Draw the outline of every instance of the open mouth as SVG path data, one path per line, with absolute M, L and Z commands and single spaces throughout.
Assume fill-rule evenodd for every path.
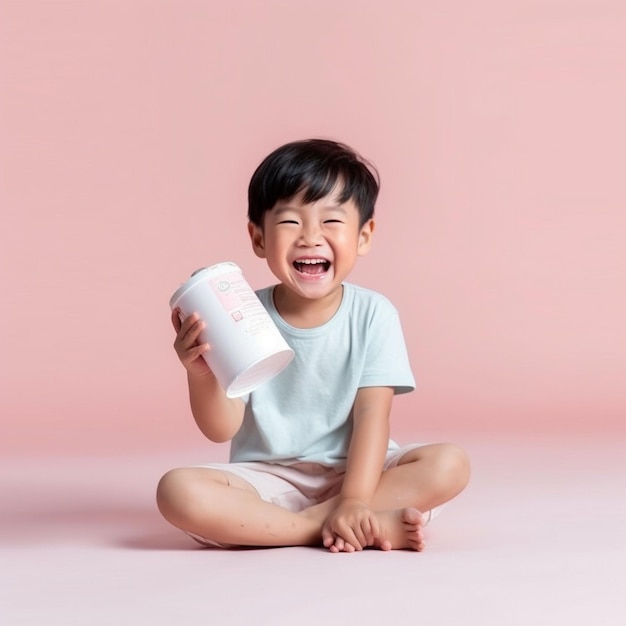
M 327 272 L 331 265 L 329 261 L 319 258 L 313 259 L 298 259 L 292 263 L 296 270 L 301 273 L 311 275 L 321 275 Z

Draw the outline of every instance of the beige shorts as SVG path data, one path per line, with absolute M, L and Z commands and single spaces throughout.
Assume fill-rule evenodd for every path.
M 344 471 L 314 463 L 299 463 L 286 466 L 262 462 L 241 462 L 239 463 L 221 463 L 196 466 L 224 472 L 244 480 L 253 487 L 261 499 L 291 511 L 296 512 L 325 501 L 340 493 L 345 473 Z M 383 465 L 383 470 L 387 470 L 396 466 L 405 454 L 426 444 L 411 444 L 388 452 Z M 228 547 L 191 533 L 186 533 L 204 545 L 219 547 Z M 441 510 L 441 506 L 423 513 L 425 524 L 432 520 Z

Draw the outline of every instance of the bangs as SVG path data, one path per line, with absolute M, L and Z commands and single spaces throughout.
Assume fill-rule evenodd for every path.
M 379 187 L 376 170 L 347 146 L 326 140 L 306 140 L 288 144 L 278 149 L 267 157 L 256 170 L 251 180 L 248 193 L 249 205 L 248 216 L 250 221 L 261 226 L 264 213 L 271 210 L 279 201 L 288 201 L 300 194 L 304 204 L 313 203 L 338 191 L 337 200 L 342 204 L 351 200 L 359 209 L 361 225 L 372 217 Z
M 304 203 L 309 204 L 331 195 L 339 190 L 341 191 L 337 196 L 337 201 L 342 204 L 354 199 L 358 187 L 353 180 L 337 169 L 337 171 L 321 172 L 316 176 L 304 179 L 294 195 L 302 194 L 302 199 Z

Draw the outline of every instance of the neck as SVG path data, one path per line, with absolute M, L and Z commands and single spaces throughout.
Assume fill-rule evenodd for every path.
M 282 318 L 289 324 L 297 328 L 313 328 L 322 325 L 327 322 L 335 315 L 341 304 L 343 296 L 343 285 L 323 298 L 315 299 L 303 298 L 292 292 L 281 283 L 274 288 L 273 297 L 275 307 Z

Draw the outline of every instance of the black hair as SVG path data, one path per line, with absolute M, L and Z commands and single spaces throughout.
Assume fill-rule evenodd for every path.
M 250 222 L 262 227 L 264 214 L 272 209 L 278 201 L 290 199 L 302 191 L 304 203 L 312 203 L 330 194 L 339 182 L 342 186 L 338 200 L 342 203 L 352 200 L 360 212 L 360 227 L 373 217 L 375 204 L 379 190 L 379 177 L 375 167 L 347 145 L 326 139 L 307 139 L 289 143 L 277 148 L 262 161 L 252 176 L 248 190 L 248 218 Z

